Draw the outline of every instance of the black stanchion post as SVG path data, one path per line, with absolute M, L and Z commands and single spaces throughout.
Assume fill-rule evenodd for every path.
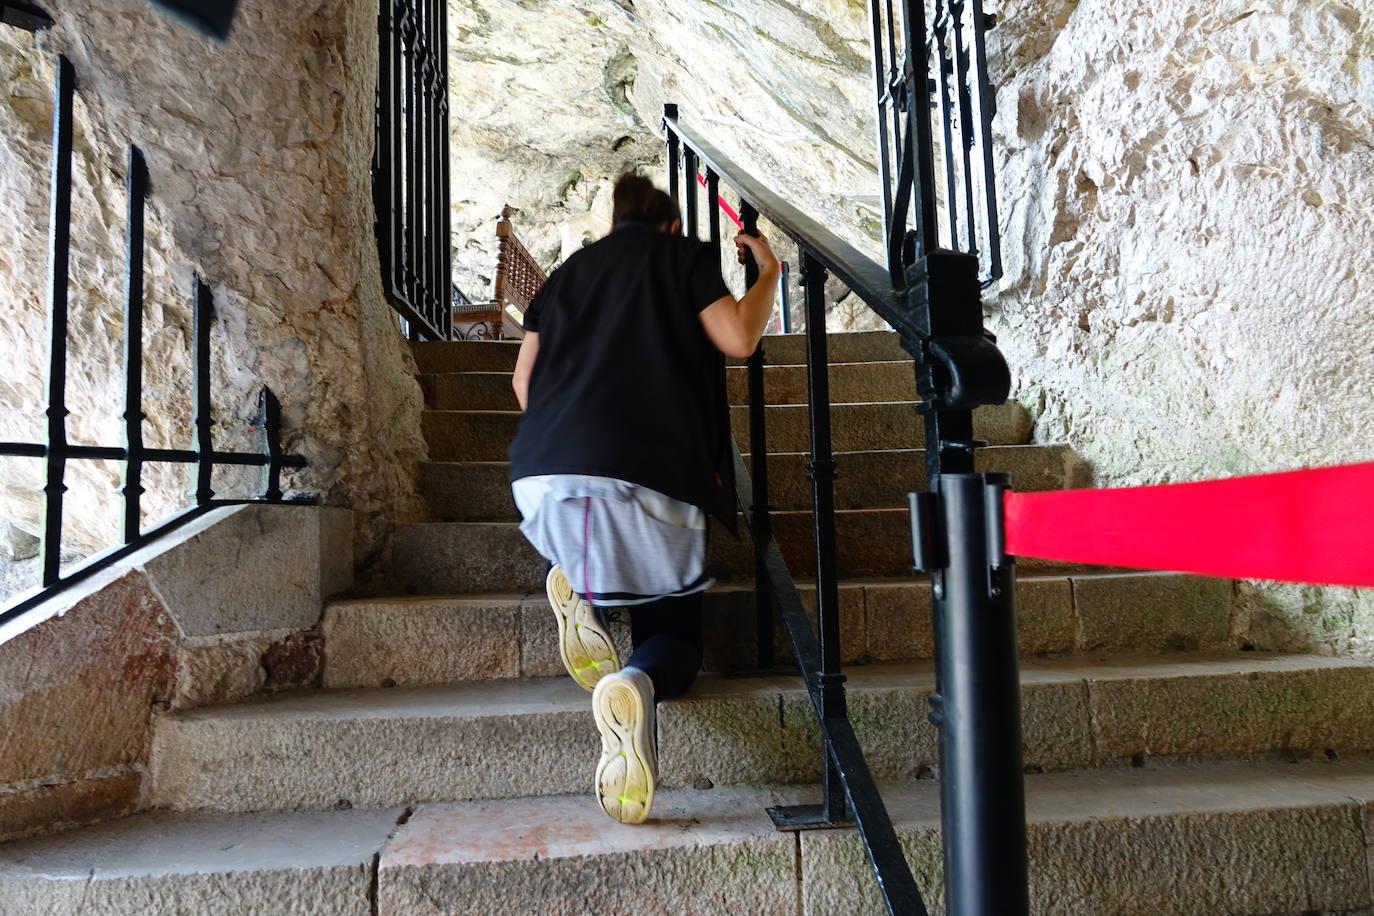
M 953 916 L 1011 916 L 1029 912 L 1017 642 L 1015 616 L 1013 563 L 1003 554 L 1002 495 L 1009 481 L 1005 474 L 946 474 L 938 478 L 937 518 L 947 540 L 943 566 L 932 570 L 940 701 L 932 715 L 940 729 L 942 820 L 944 835 L 947 912 Z

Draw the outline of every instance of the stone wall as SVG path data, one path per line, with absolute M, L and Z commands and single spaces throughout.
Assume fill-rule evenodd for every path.
M 283 402 L 287 448 L 305 455 L 311 467 L 290 477 L 290 485 L 358 511 L 358 559 L 370 558 L 382 542 L 385 516 L 405 520 L 421 513 L 414 477 L 425 454 L 419 428 L 420 396 L 410 356 L 382 295 L 372 224 L 370 182 L 376 49 L 374 4 L 368 0 L 315 0 L 285 5 L 246 0 L 229 44 L 218 46 L 162 15 L 144 0 L 65 0 L 53 9 L 57 27 L 41 39 L 42 54 L 8 55 L 35 73 L 0 108 L 0 129 L 25 140 L 16 156 L 30 173 L 45 157 L 49 85 L 42 57 L 66 52 L 78 72 L 82 108 L 74 301 L 99 358 L 74 376 L 69 389 L 75 402 L 117 415 L 121 398 L 116 356 L 122 327 L 119 287 L 123 150 L 130 140 L 144 148 L 153 182 L 149 374 L 151 400 L 186 403 L 186 376 L 181 373 L 189 341 L 184 307 L 193 273 L 201 273 L 215 288 L 219 441 L 230 445 L 254 411 L 258 385 L 270 385 Z M 13 265 L 0 264 L 25 315 L 4 338 L 26 348 L 41 330 L 42 286 Z M 46 258 L 32 216 L 47 225 L 42 183 L 25 200 L 25 213 L 5 211 L 6 234 L 26 238 L 20 261 L 31 271 Z M 41 378 L 29 362 L 14 386 L 0 393 L 31 415 L 42 400 Z M 189 442 L 188 407 L 158 423 L 176 445 Z M 89 543 L 113 518 L 82 497 Z M 74 419 L 74 427 L 118 442 L 118 422 Z M 4 513 L 32 520 L 32 507 L 10 502 Z M 107 489 L 118 470 L 102 469 Z
M 252 695 L 318 685 L 323 665 L 318 625 L 326 598 L 351 587 L 351 513 L 342 509 L 284 506 L 243 506 L 217 509 L 38 607 L 25 619 L 0 627 L 0 841 L 29 833 L 119 816 L 140 809 L 157 716 L 163 710 L 237 701 Z

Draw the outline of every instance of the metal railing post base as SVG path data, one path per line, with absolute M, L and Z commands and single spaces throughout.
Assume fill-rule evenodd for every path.
M 855 820 L 850 817 L 834 821 L 830 820 L 823 804 L 776 806 L 765 809 L 778 832 L 794 832 L 818 829 L 841 829 L 855 826 Z

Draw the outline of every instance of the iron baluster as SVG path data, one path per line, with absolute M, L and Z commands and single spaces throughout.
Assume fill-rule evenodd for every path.
M 407 6 L 405 10 L 402 33 L 408 66 L 404 67 L 404 110 L 407 116 L 404 128 L 404 180 L 405 184 L 404 211 L 404 243 L 402 249 L 402 274 L 406 300 L 417 315 L 412 321 L 412 340 L 423 340 L 417 264 L 420 258 L 420 244 L 418 214 L 420 210 L 420 198 L 422 182 L 417 174 L 419 162 L 417 134 L 420 129 L 419 101 L 416 35 L 413 10 Z
M 259 437 L 260 449 L 269 459 L 263 470 L 262 499 L 273 502 L 280 501 L 283 496 L 280 483 L 281 472 L 283 465 L 283 454 L 280 442 L 281 418 L 281 408 L 279 400 L 269 388 L 265 386 L 259 392 L 259 418 L 260 430 Z
M 986 242 L 981 252 L 985 259 L 981 282 L 985 288 L 1003 275 L 993 154 L 991 138 L 993 118 L 996 110 L 995 95 L 988 75 L 985 30 L 994 27 L 996 18 L 983 12 L 982 0 L 969 0 L 971 21 L 970 34 L 977 91 L 974 96 L 977 117 L 970 127 L 977 126 L 977 141 L 981 154 L 981 182 L 984 206 L 984 228 Z
M 769 461 L 767 441 L 767 419 L 765 381 L 766 355 L 762 338 L 746 363 L 747 367 L 750 443 L 750 462 L 752 478 L 752 509 L 750 525 L 754 547 L 756 651 L 759 669 L 772 669 L 776 663 L 773 604 L 774 596 L 767 569 L 767 546 L 772 537 L 771 508 L 769 497 Z M 741 201 L 740 216 L 743 233 L 757 236 L 759 214 L 755 207 L 747 201 Z M 752 288 L 759 278 L 759 267 L 751 251 L 745 249 L 745 288 Z
M 969 56 L 964 39 L 964 0 L 950 0 L 950 8 L 953 18 L 954 49 L 956 65 L 960 143 L 959 153 L 961 158 L 967 232 L 967 252 L 977 255 L 978 247 L 974 216 L 975 212 L 971 151 L 974 140 L 972 105 L 970 86 L 971 77 Z M 951 232 L 951 247 L 959 248 L 957 235 Z M 952 197 L 955 192 L 952 186 L 948 192 Z
M 916 238 L 919 253 L 929 252 L 938 247 L 938 229 L 936 219 L 936 200 L 932 134 L 929 113 L 929 62 L 926 52 L 926 25 L 924 0 L 904 0 L 906 70 L 907 133 L 906 142 L 915 148 L 907 150 L 905 158 L 916 163 L 912 178 L 918 192 L 913 200 L 916 210 L 916 223 L 920 227 Z
M 696 154 L 690 147 L 683 150 L 685 207 L 683 232 L 688 238 L 698 239 L 699 199 L 697 180 L 698 168 L 698 159 Z
M 194 344 L 193 349 L 195 418 L 197 465 L 197 481 L 195 496 L 198 504 L 205 504 L 213 499 L 212 477 L 214 464 L 213 443 L 213 422 L 210 387 L 211 376 L 210 333 L 213 316 L 213 294 L 198 275 L 194 279 L 193 306 Z
M 946 189 L 945 198 L 947 219 L 952 247 L 957 247 L 958 233 L 958 216 L 954 148 L 955 144 L 954 127 L 954 113 L 952 108 L 950 78 L 953 65 L 947 52 L 947 40 L 949 36 L 950 13 L 943 0 L 936 0 L 932 30 L 935 55 L 935 65 L 938 75 L 938 103 L 942 132 L 942 146 Z M 959 38 L 956 31 L 955 42 Z
M 669 120 L 674 121 L 678 118 L 678 108 L 676 104 L 669 103 L 664 105 L 664 118 L 663 125 L 665 130 L 668 160 L 669 193 L 675 203 L 680 200 L 679 183 L 681 165 L 680 160 L 680 143 L 677 133 L 667 128 Z
M 847 719 L 847 703 L 843 683 L 838 597 L 834 493 L 835 467 L 832 451 L 828 373 L 829 368 L 825 314 L 825 286 L 829 272 L 813 257 L 803 252 L 801 266 L 807 313 L 806 337 L 807 349 L 808 409 L 812 455 L 806 469 L 812 484 L 812 515 L 816 566 L 816 610 L 821 652 L 821 669 L 818 676 L 823 718 Z M 844 790 L 836 764 L 828 750 L 823 748 L 824 818 L 829 823 L 841 823 L 849 819 Z
M 68 287 L 69 276 L 73 119 L 73 104 L 76 78 L 73 66 L 64 56 L 58 59 L 53 115 L 49 244 L 49 372 L 47 390 L 47 434 L 44 532 L 42 542 L 42 583 L 45 587 L 57 583 L 60 573 L 67 443 L 65 391 L 69 316 Z
M 785 261 L 780 261 L 779 299 L 780 321 L 780 330 L 782 334 L 788 334 L 792 332 L 790 285 L 791 271 L 789 263 Z
M 142 485 L 143 447 L 142 371 L 143 367 L 142 338 L 144 302 L 144 224 L 147 175 L 143 153 L 132 145 L 128 152 L 126 177 L 127 197 L 126 264 L 124 342 L 125 398 L 124 413 L 124 446 L 127 453 L 121 489 L 124 499 L 123 540 L 127 542 L 138 537 L 141 526 L 141 496 L 145 491 Z
M 883 44 L 885 32 L 880 3 L 874 2 L 870 4 L 870 25 L 872 30 L 873 72 L 875 84 L 877 141 L 879 154 L 879 171 L 885 189 L 882 195 L 883 213 L 883 238 L 889 237 L 893 220 L 891 195 L 886 192 L 891 173 L 891 161 L 885 100 L 891 97 L 886 94 L 886 86 L 889 80 L 884 61 Z M 890 0 L 888 6 L 889 21 L 891 14 Z M 888 58 L 895 61 L 895 52 Z M 887 31 L 890 36 L 890 27 Z

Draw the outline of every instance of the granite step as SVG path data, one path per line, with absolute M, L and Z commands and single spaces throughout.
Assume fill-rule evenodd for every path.
M 864 332 L 835 332 L 827 335 L 827 358 L 830 363 L 849 363 L 895 361 L 910 363 L 911 357 L 900 345 L 899 335 L 891 331 L 868 331 Z M 806 334 L 799 333 L 782 335 L 766 335 L 761 342 L 767 363 L 774 365 L 805 365 L 807 361 Z M 745 360 L 732 358 L 726 361 L 731 365 L 743 365 Z
M 425 374 L 478 371 L 507 372 L 513 370 L 520 343 L 516 342 L 474 341 L 436 341 L 411 343 L 411 347 L 420 373 Z M 833 363 L 846 363 L 888 361 L 909 361 L 910 357 L 900 346 L 897 333 L 886 331 L 835 333 L 828 335 L 828 360 Z M 806 340 L 804 334 L 770 335 L 762 340 L 768 362 L 777 365 L 804 365 L 806 361 Z M 745 361 L 731 359 L 730 364 L 739 365 Z
M 513 371 L 520 346 L 519 341 L 430 341 L 411 343 L 411 351 L 414 356 L 419 374 L 437 374 L 459 372 L 500 372 L 509 373 Z
M 395 525 L 387 569 L 386 592 L 402 596 L 502 592 L 532 593 L 542 590 L 548 563 L 529 544 L 514 521 L 504 522 L 422 522 Z M 905 577 L 913 574 L 907 509 L 865 509 L 836 511 L 837 574 L 842 578 Z M 812 579 L 815 575 L 812 513 L 793 510 L 772 513 L 773 531 L 794 579 Z M 741 521 L 741 538 L 736 540 L 712 521 L 707 550 L 707 573 L 718 581 L 753 582 L 753 545 Z M 1056 572 L 1104 572 L 1108 569 L 1034 558 L 1018 559 L 1018 568 L 1025 574 Z
M 404 805 L 433 801 L 575 793 L 585 790 L 599 748 L 586 693 L 565 677 L 381 690 L 320 691 L 158 716 L 150 764 L 150 803 L 157 807 L 235 811 Z M 1242 652 L 1028 659 L 1022 665 L 1022 693 L 1025 763 L 1033 771 L 1129 766 L 1153 758 L 1177 761 L 1267 757 L 1348 757 L 1365 752 L 1374 733 L 1374 663 L 1329 657 Z M 820 750 L 811 700 L 795 675 L 734 678 L 705 676 L 687 697 L 660 704 L 657 720 L 663 786 L 805 784 L 815 781 Z M 877 780 L 901 780 L 927 775 L 938 766 L 934 731 L 924 712 L 934 677 L 928 663 L 858 666 L 847 672 L 850 715 Z
M 518 406 L 511 382 L 511 372 L 470 371 L 419 375 L 418 379 L 424 391 L 426 408 L 444 410 L 517 410 Z M 868 362 L 864 363 L 831 363 L 829 373 L 830 403 L 917 401 L 913 369 L 911 362 Z M 804 404 L 808 402 L 806 365 L 794 366 L 770 365 L 765 368 L 765 397 L 768 404 Z M 727 395 L 732 405 L 748 404 L 747 368 L 733 365 L 726 371 Z
M 855 830 L 777 833 L 763 811 L 771 805 L 815 801 L 814 789 L 771 786 L 663 790 L 648 823 L 632 828 L 607 821 L 584 790 L 575 795 L 424 804 L 412 810 L 382 809 L 254 814 L 156 813 L 0 847 L 0 893 L 11 916 L 85 912 L 122 916 L 150 913 L 380 914 L 386 916 L 644 911 L 654 906 L 688 915 L 751 912 L 816 916 L 883 911 Z M 1258 914 L 1367 911 L 1371 905 L 1368 850 L 1374 843 L 1374 764 L 1341 762 L 1235 763 L 1053 773 L 1026 777 L 1031 903 L 1035 913 Z M 930 911 L 943 911 L 937 782 L 923 779 L 883 784 L 882 793 Z
M 551 611 L 542 592 L 534 594 L 497 594 L 402 598 L 377 598 L 335 602 L 326 607 L 322 623 L 325 688 L 439 685 L 469 680 L 545 677 L 563 674 Z M 1236 649 L 1242 646 L 1231 582 L 1162 572 L 1072 576 L 1022 576 L 1017 583 L 1018 633 L 1023 656 L 1100 652 L 1149 653 L 1204 649 Z M 839 585 L 842 660 L 846 665 L 931 659 L 933 650 L 930 586 L 926 578 L 889 580 L 846 580 Z M 743 673 L 757 669 L 754 593 L 747 587 L 720 585 L 707 592 L 704 611 L 705 671 L 715 673 Z M 627 615 L 614 614 L 610 626 L 625 659 L 631 649 Z M 775 621 L 774 652 L 780 664 L 789 665 L 793 656 L 790 641 Z M 799 587 L 805 602 L 814 603 L 814 588 L 803 582 Z
M 508 461 L 482 462 L 430 462 L 423 466 L 422 490 L 429 504 L 431 521 L 514 521 L 519 517 L 510 493 Z M 836 505 L 840 509 L 904 507 L 909 492 L 926 488 L 925 449 L 837 453 Z M 1090 470 L 1069 446 L 1062 445 L 1015 445 L 990 447 L 976 452 L 976 470 L 1011 473 L 1015 489 L 1025 492 L 1083 487 L 1090 484 Z M 810 456 L 805 453 L 772 453 L 770 459 L 770 504 L 777 509 L 806 509 L 811 505 L 811 484 L 806 468 Z M 746 455 L 746 461 L 752 469 L 752 459 Z
M 887 401 L 917 401 L 913 363 L 909 360 L 889 362 L 830 363 L 829 369 L 830 403 L 880 402 Z M 806 404 L 809 400 L 806 365 L 768 365 L 764 369 L 765 402 L 769 404 Z M 729 366 L 726 373 L 727 397 L 732 405 L 749 404 L 747 366 Z
M 515 436 L 521 414 L 517 411 L 427 410 L 422 413 L 422 423 L 431 458 L 438 460 L 479 461 L 505 460 L 508 447 Z M 923 446 L 924 429 L 913 403 L 835 404 L 831 409 L 833 450 L 840 452 L 904 449 Z M 998 406 L 980 408 L 974 412 L 975 435 L 993 445 L 1025 444 L 1029 439 L 1032 422 L 1022 406 L 1010 402 Z M 778 405 L 767 407 L 769 452 L 801 452 L 810 448 L 809 424 L 806 406 Z M 747 409 L 731 408 L 732 429 L 742 451 L 749 451 Z
M 831 406 L 832 451 L 849 452 L 920 448 L 924 446 L 924 425 L 915 402 L 839 403 Z M 974 432 L 976 437 L 993 445 L 1020 445 L 1030 441 L 1032 425 L 1029 415 L 1019 403 L 1007 402 L 999 405 L 976 408 L 974 412 Z M 768 453 L 806 452 L 811 448 L 809 409 L 806 405 L 771 405 L 766 408 Z M 741 452 L 751 452 L 748 407 L 731 407 L 732 432 Z

